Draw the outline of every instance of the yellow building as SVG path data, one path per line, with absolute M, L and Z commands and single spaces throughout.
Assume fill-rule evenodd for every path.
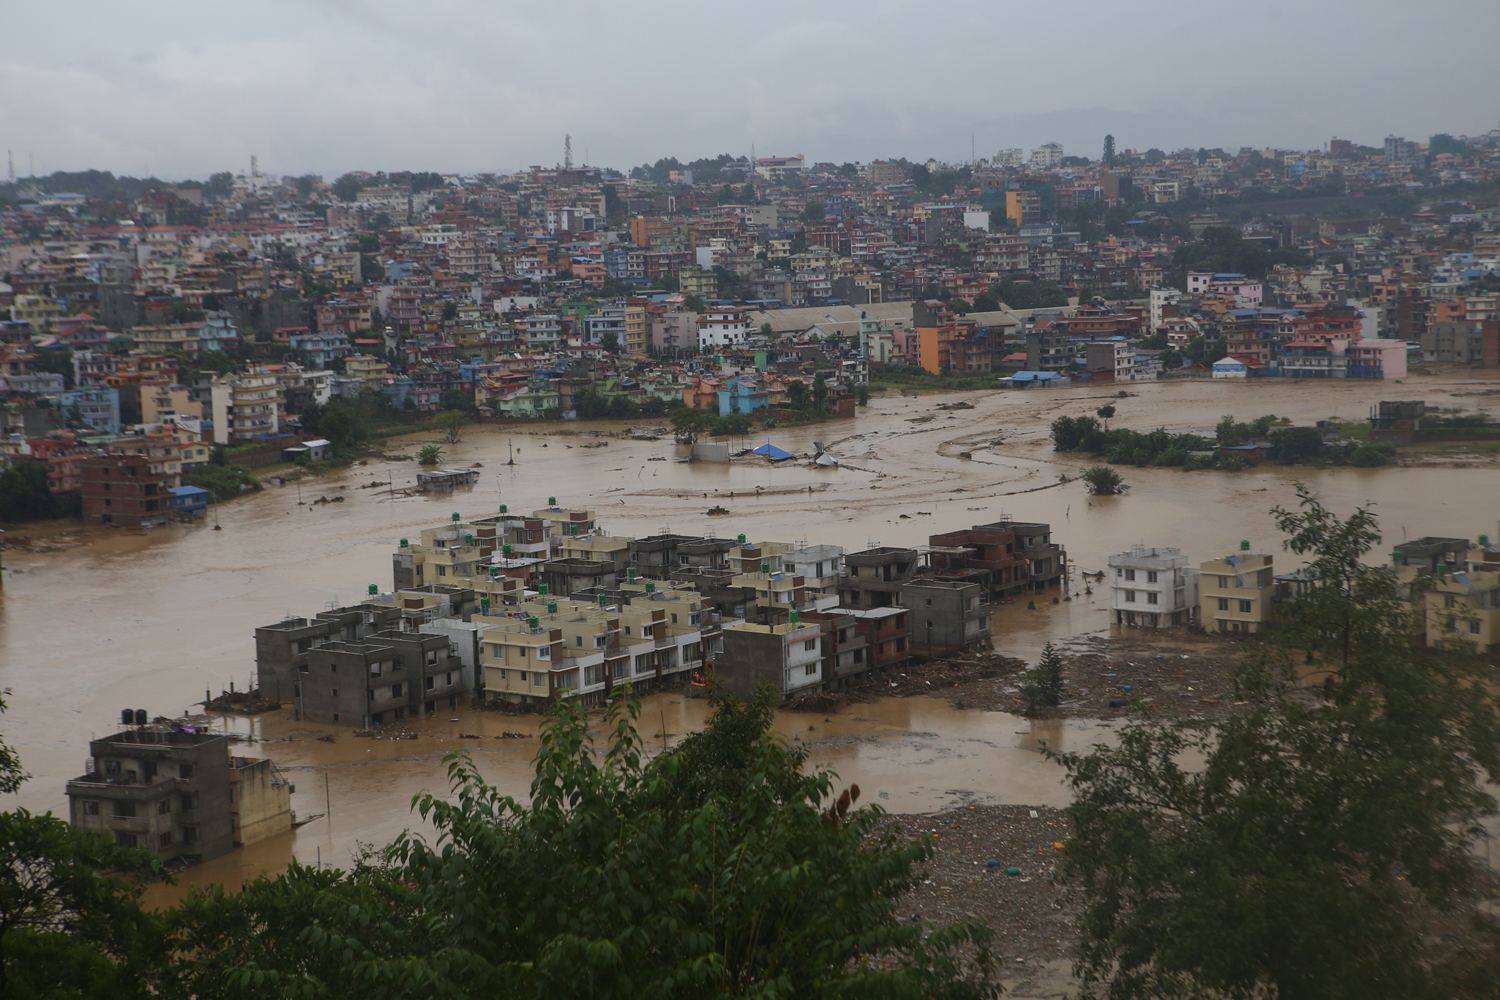
M 367 383 L 383 383 L 388 373 L 388 366 L 385 361 L 368 355 L 353 355 L 345 359 L 345 372 L 348 376 L 360 378 Z
M 564 657 L 563 630 L 550 622 L 545 627 L 537 616 L 525 619 L 506 618 L 482 629 L 480 636 L 480 660 L 486 693 L 491 700 L 502 700 L 518 703 L 550 699 L 569 687 L 576 687 L 576 676 L 571 684 L 560 669 L 554 680 L 554 664 L 561 665 Z
M 625 570 L 629 562 L 629 548 L 632 538 L 598 534 L 594 535 L 566 535 L 561 538 L 558 546 L 561 558 L 566 558 L 613 562 L 616 571 Z
M 1500 572 L 1475 570 L 1468 572 L 1454 572 L 1435 575 L 1431 588 L 1422 594 L 1426 644 L 1433 649 L 1468 645 L 1481 654 L 1500 653 Z
M 647 354 L 647 304 L 643 301 L 627 300 L 625 311 L 625 332 L 623 348 L 628 355 L 642 357 Z
M 292 786 L 284 776 L 275 770 L 270 759 L 258 759 L 231 756 L 230 779 L 230 804 L 234 847 L 240 847 L 252 844 L 291 830 L 295 819 L 290 802 Z
M 1248 542 L 1243 542 L 1239 553 L 1201 563 L 1199 582 L 1199 621 L 1205 629 L 1222 632 L 1263 632 L 1272 620 L 1272 608 L 1275 586 L 1272 555 L 1248 553 Z

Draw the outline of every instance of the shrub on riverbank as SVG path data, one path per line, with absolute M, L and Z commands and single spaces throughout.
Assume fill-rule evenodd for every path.
M 204 488 L 214 502 L 223 502 L 240 496 L 244 493 L 261 490 L 260 482 L 246 470 L 238 466 L 205 465 L 187 470 L 181 475 L 182 485 Z

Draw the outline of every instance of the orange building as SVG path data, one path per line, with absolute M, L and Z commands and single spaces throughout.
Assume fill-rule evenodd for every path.
M 935 327 L 916 327 L 918 364 L 925 370 L 933 374 L 964 373 L 964 374 L 989 372 L 993 366 L 988 338 L 976 338 L 976 324 L 971 321 L 955 321 L 951 320 Z

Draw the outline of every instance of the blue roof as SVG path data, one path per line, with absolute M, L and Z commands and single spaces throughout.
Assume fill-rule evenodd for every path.
M 187 497 L 202 496 L 207 496 L 207 489 L 191 486 L 180 486 L 169 488 L 171 493 L 175 496 Z
M 1012 376 L 1012 380 L 1030 381 L 1039 380 L 1048 380 L 1062 378 L 1062 374 L 1057 372 L 1033 371 L 1019 371 Z
M 778 461 L 793 458 L 792 453 L 783 450 L 769 443 L 768 443 L 752 450 L 752 454 L 764 455 L 769 457 L 774 461 Z

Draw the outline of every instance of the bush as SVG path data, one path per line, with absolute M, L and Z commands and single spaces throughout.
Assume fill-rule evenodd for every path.
M 261 487 L 259 481 L 246 470 L 238 466 L 222 466 L 206 465 L 187 470 L 181 476 L 183 485 L 194 486 L 205 489 L 215 502 L 223 502 L 239 496 L 248 491 L 258 491 Z
M 1082 476 L 1090 495 L 1099 496 L 1123 494 L 1131 488 L 1124 482 L 1119 472 L 1107 465 L 1098 465 L 1090 468 Z
M 427 466 L 434 466 L 440 463 L 443 458 L 443 450 L 439 445 L 429 444 L 421 447 L 419 451 L 418 460 L 420 465 Z
M 1252 459 L 1242 454 L 1221 452 L 1217 457 L 1215 465 L 1219 470 L 1233 472 L 1248 470 L 1255 464 Z
M 1390 464 L 1392 456 L 1383 451 L 1380 446 L 1367 444 L 1360 447 L 1353 452 L 1350 461 L 1353 466 L 1361 468 L 1370 468 L 1379 467 Z
M 1028 716 L 1036 715 L 1040 709 L 1059 706 L 1063 690 L 1062 662 L 1052 643 L 1048 642 L 1043 648 L 1040 659 L 1035 666 L 1022 673 L 1018 687 L 1024 703 L 1024 714 Z

